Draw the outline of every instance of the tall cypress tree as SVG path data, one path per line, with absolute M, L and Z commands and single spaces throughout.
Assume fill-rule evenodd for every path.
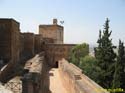
M 115 70 L 113 83 L 112 87 L 115 88 L 121 88 L 125 89 L 125 56 L 124 43 L 120 41 L 122 40 L 119 40 L 119 45 L 118 50 L 117 61 L 115 65 Z
M 104 25 L 103 35 L 102 33 L 101 35 L 101 29 L 100 31 L 99 38 L 97 42 L 98 43 L 98 47 L 96 48 L 95 49 L 95 56 L 97 59 L 98 60 L 97 65 L 101 68 L 101 72 L 98 77 L 99 77 L 100 83 L 99 83 L 102 87 L 107 88 L 111 88 L 113 77 L 114 71 L 114 67 L 116 66 L 114 66 L 116 55 L 114 52 L 114 48 L 115 48 L 112 43 L 112 39 L 110 39 L 111 33 L 113 32 L 109 31 L 109 21 L 107 17 L 105 24 Z

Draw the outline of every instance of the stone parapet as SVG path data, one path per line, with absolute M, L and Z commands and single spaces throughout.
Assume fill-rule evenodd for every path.
M 74 65 L 70 63 L 64 59 L 63 59 L 59 61 L 59 68 L 60 74 L 62 78 L 62 82 L 67 90 L 70 92 L 68 93 L 109 93 L 96 83 L 84 74 L 83 74 L 81 69 L 80 69 Z

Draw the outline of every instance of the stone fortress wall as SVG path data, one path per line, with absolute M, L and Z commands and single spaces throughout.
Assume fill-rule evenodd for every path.
M 55 53 L 56 57 L 57 55 L 61 57 L 67 56 L 68 50 L 70 50 L 70 49 L 72 45 L 68 44 L 63 44 L 63 27 L 57 24 L 57 20 L 55 19 L 53 20 L 53 24 L 47 25 L 40 25 L 39 28 L 39 34 L 29 33 L 31 32 L 21 33 L 20 30 L 20 26 L 19 22 L 18 22 L 13 19 L 0 19 L 0 60 L 4 60 L 4 65 L 8 63 L 11 59 L 12 62 L 17 62 L 21 60 L 30 58 L 34 56 L 37 53 L 41 52 L 43 50 L 47 52 L 45 53 L 50 53 L 47 56 L 48 59 L 52 59 L 52 57 L 49 57 L 51 51 L 53 51 L 53 54 L 50 55 L 54 55 L 54 51 L 56 50 L 58 51 L 58 55 L 56 51 Z M 63 55 L 60 55 L 59 52 L 61 53 L 61 50 Z M 56 59 L 60 59 L 58 58 L 53 58 Z M 67 54 L 66 52 L 67 50 Z
M 4 60 L 4 62 L 6 65 L 8 61 L 12 60 L 13 62 L 14 63 L 18 61 L 19 61 L 19 50 L 20 52 L 19 45 L 19 40 L 20 30 L 19 28 L 20 24 L 14 20 L 10 19 L 0 19 L 0 59 Z M 2 62 L 1 65 L 3 65 Z
M 103 92 L 97 91 L 102 89 L 104 88 L 102 88 L 87 77 L 83 75 L 80 69 L 72 64 L 69 63 L 65 60 L 64 59 L 68 59 L 69 53 L 74 45 L 75 44 L 63 44 L 63 27 L 57 24 L 57 20 L 55 19 L 53 20 L 53 24 L 49 25 L 40 25 L 39 28 L 39 34 L 27 33 L 21 33 L 19 23 L 17 22 L 13 19 L 0 19 L 0 56 L 2 61 L 3 59 L 3 63 L 5 63 L 1 65 L 6 67 L 0 72 L 0 81 L 3 83 L 7 82 L 12 77 L 8 77 L 13 74 L 13 69 L 15 69 L 16 63 L 20 63 L 24 60 L 30 59 L 34 56 L 36 56 L 34 58 L 25 62 L 31 64 L 31 67 L 34 63 L 33 62 L 39 63 L 40 61 L 41 68 L 37 70 L 28 69 L 28 72 L 24 74 L 23 79 L 22 77 L 23 87 L 23 92 L 21 93 L 38 93 L 40 92 L 37 91 L 41 90 L 41 93 L 46 93 L 41 89 L 44 89 L 44 79 L 44 75 L 46 72 L 46 65 L 49 64 L 49 66 L 54 67 L 58 67 L 60 72 L 60 74 L 62 77 L 62 82 L 64 83 L 66 82 L 65 86 L 70 93 L 106 93 L 108 92 Z M 96 91 L 97 92 L 92 92 L 92 91 Z M 34 55 L 38 54 L 37 56 Z M 64 58 L 63 60 L 60 59 Z
M 23 51 L 23 55 L 28 57 L 29 58 L 33 57 L 35 54 L 34 48 L 35 42 L 35 35 L 32 33 L 22 33 L 23 37 L 24 37 L 23 40 L 23 46 L 24 44 L 23 48 L 24 47 Z
M 76 44 L 45 44 L 43 48 L 45 52 L 46 56 L 45 55 L 46 59 L 46 60 L 50 66 L 54 67 L 58 67 L 58 60 L 62 59 L 63 58 L 67 59 L 68 61 L 71 50 L 75 45 Z
M 40 52 L 41 51 L 41 47 L 42 41 L 41 42 L 42 38 L 41 40 L 42 35 L 38 35 L 33 33 L 21 33 L 20 30 L 20 23 L 13 19 L 9 19 L 1 18 L 0 21 L 0 69 L 2 69 L 3 70 L 1 71 L 0 72 L 0 81 L 2 82 L 6 82 L 11 78 L 13 77 L 9 75 L 12 74 L 14 74 L 16 66 L 16 65 L 21 63 L 28 59 L 33 57 L 35 54 L 36 53 Z M 5 68 L 3 69 L 1 68 Z

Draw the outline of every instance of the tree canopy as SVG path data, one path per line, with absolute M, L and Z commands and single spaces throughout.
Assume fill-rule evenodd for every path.
M 104 27 L 103 34 L 101 30 L 99 32 L 99 38 L 97 42 L 98 43 L 98 47 L 95 48 L 95 56 L 98 61 L 97 62 L 97 67 L 98 65 L 101 69 L 101 73 L 99 75 L 99 80 L 102 82 L 99 84 L 106 88 L 111 88 L 112 84 L 111 81 L 112 83 L 114 71 L 115 69 L 114 70 L 115 64 L 114 66 L 115 62 L 116 54 L 115 55 L 114 51 L 115 45 L 114 47 L 112 43 L 112 39 L 110 39 L 110 38 L 112 31 L 109 31 L 109 21 L 107 18 L 106 21 L 104 25 Z

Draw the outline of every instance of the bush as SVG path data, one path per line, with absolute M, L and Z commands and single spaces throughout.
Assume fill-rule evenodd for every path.
M 71 50 L 69 62 L 71 62 L 77 66 L 79 66 L 79 63 L 81 58 L 86 56 L 87 54 L 88 56 L 89 50 L 89 45 L 85 43 L 77 45 L 75 47 L 74 46 L 72 50 Z

